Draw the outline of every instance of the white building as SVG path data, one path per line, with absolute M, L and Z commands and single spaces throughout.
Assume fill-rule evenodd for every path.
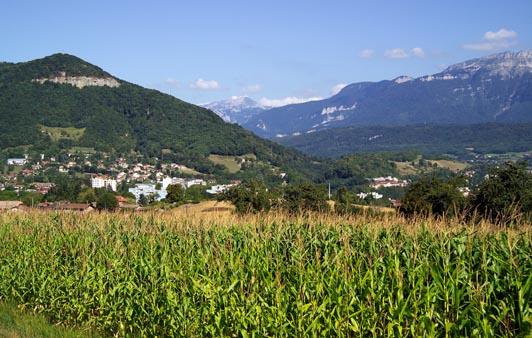
M 228 189 L 236 185 L 232 184 L 227 184 L 225 185 L 215 185 L 210 188 L 211 189 L 206 190 L 207 193 L 212 194 L 218 194 L 223 193 Z
M 369 196 L 371 196 L 374 200 L 383 198 L 383 195 L 376 192 L 372 192 L 368 193 L 361 192 L 356 195 L 356 196 L 362 199 L 364 199 Z
M 113 191 L 117 191 L 117 180 L 109 178 L 103 177 L 95 177 L 91 178 L 91 187 L 94 188 L 109 188 Z
M 156 195 L 156 200 L 159 201 L 165 198 L 166 198 L 167 193 L 165 189 L 157 190 L 156 189 L 156 185 L 151 183 L 149 184 L 138 184 L 133 188 L 129 188 L 129 190 L 128 191 L 135 195 L 136 200 L 138 203 L 142 194 L 146 197 L 154 195 Z
M 7 164 L 10 165 L 25 165 L 27 163 L 27 159 L 25 158 L 11 158 L 7 159 Z

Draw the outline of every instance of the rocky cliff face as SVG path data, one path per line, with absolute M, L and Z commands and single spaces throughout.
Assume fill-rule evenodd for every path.
M 36 82 L 41 83 L 50 82 L 62 84 L 68 84 L 72 85 L 81 89 L 82 88 L 88 86 L 98 86 L 119 87 L 120 83 L 115 79 L 111 77 L 102 77 L 104 78 L 81 76 L 68 76 L 65 72 L 61 72 L 59 75 L 47 78 L 33 79 L 32 82 Z

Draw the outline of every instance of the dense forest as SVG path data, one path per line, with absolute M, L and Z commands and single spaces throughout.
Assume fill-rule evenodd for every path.
M 450 154 L 466 158 L 473 150 L 475 154 L 516 152 L 526 152 L 532 150 L 532 123 L 510 124 L 484 123 L 485 124 L 461 125 L 425 125 L 403 126 L 362 126 L 332 129 L 296 136 L 274 139 L 279 143 L 302 151 L 308 154 L 329 157 L 337 157 L 346 154 L 360 152 L 401 151 L 413 149 L 424 154 Z

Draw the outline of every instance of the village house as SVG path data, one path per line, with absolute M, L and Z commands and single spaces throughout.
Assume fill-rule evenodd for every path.
M 49 203 L 45 202 L 38 205 L 39 209 L 46 210 L 62 211 L 77 212 L 90 212 L 96 210 L 92 203 L 79 203 L 63 202 L 59 202 Z
M 223 193 L 228 189 L 236 185 L 234 184 L 226 184 L 224 185 L 215 185 L 211 187 L 212 188 L 206 190 L 207 193 L 212 194 L 219 194 Z
M 383 195 L 376 192 L 371 192 L 367 193 L 361 192 L 355 195 L 361 199 L 365 199 L 368 197 L 370 197 L 376 200 L 376 199 L 380 199 L 383 198 Z
M 408 186 L 408 181 L 404 180 L 400 180 L 394 177 L 389 176 L 385 177 L 379 177 L 371 179 L 374 181 L 370 184 L 370 188 L 371 187 L 378 189 L 382 187 L 404 187 Z
M 27 163 L 27 159 L 25 158 L 8 158 L 7 161 L 7 165 L 15 165 L 19 166 L 24 165 Z
M 0 212 L 5 211 L 18 211 L 22 209 L 23 207 L 23 203 L 19 201 L 0 201 Z

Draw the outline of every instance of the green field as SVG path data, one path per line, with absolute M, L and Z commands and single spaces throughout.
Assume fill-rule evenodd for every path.
M 462 221 L 407 220 L 394 216 L 347 218 L 314 214 L 307 216 L 271 215 L 218 217 L 211 221 L 205 219 L 176 217 L 171 213 L 121 214 L 66 214 L 33 212 L 26 214 L 0 214 L 0 301 L 16 304 L 27 311 L 37 311 L 56 323 L 71 326 L 89 326 L 103 336 L 215 337 L 288 336 L 292 337 L 443 336 L 484 337 L 530 335 L 532 320 L 532 232 L 529 224 L 517 230 L 502 230 L 488 224 L 468 225 Z
M 51 324 L 44 315 L 33 315 L 21 310 L 13 305 L 0 303 L 0 337 L 19 338 L 41 338 L 45 337 L 78 338 L 86 338 L 97 337 L 86 329 L 71 329 Z
M 84 135 L 86 128 L 80 128 L 68 127 L 64 128 L 58 127 L 50 127 L 41 125 L 40 127 L 41 131 L 49 136 L 52 140 L 52 141 L 56 142 L 60 139 L 69 139 L 77 141 Z
M 236 157 L 232 156 L 227 156 L 210 154 L 208 158 L 211 161 L 216 164 L 220 164 L 226 167 L 228 172 L 231 173 L 235 173 L 239 171 L 241 167 L 239 162 L 238 162 Z

